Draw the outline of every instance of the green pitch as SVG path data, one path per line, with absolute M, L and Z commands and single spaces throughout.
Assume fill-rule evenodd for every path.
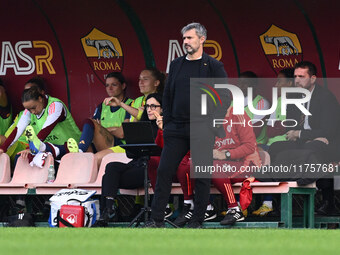
M 116 228 L 98 229 L 70 229 L 32 228 L 0 228 L 0 254 L 7 254 L 33 255 L 42 254 L 50 255 L 54 254 L 69 255 L 87 254 L 100 255 L 109 254 L 113 255 L 131 254 L 160 255 L 169 254 L 173 255 L 186 254 L 207 254 L 211 255 L 220 254 L 262 254 L 268 254 L 272 255 L 281 254 L 289 255 L 298 254 L 338 254 L 339 250 L 340 230 L 309 230 L 261 229 L 139 229 Z

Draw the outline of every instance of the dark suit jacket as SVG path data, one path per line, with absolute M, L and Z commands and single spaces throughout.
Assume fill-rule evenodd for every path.
M 304 130 L 303 127 L 295 128 L 291 129 L 297 130 L 301 130 L 300 140 L 303 142 L 314 139 L 319 137 L 323 137 L 327 138 L 331 145 L 335 143 L 337 139 L 339 131 L 340 117 L 340 110 L 339 105 L 334 95 L 327 89 L 316 84 L 311 98 L 309 111 L 312 115 L 308 117 L 309 124 L 312 130 Z M 288 108 L 287 113 L 287 119 L 294 119 L 299 122 L 301 114 L 300 110 L 298 110 L 295 106 L 292 108 Z
M 173 120 L 172 115 L 171 117 L 172 111 L 172 105 L 176 102 L 174 98 L 174 92 L 176 76 L 180 71 L 181 67 L 186 56 L 183 56 L 176 59 L 171 62 L 170 68 L 167 81 L 164 89 L 163 100 L 163 121 L 165 128 L 167 124 Z M 203 53 L 202 58 L 201 64 L 199 72 L 199 78 L 226 78 L 227 75 L 224 69 L 223 63 L 222 63 L 211 57 L 205 53 Z

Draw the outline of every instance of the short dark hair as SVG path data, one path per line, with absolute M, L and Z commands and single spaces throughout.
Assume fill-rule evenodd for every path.
M 46 91 L 45 88 L 45 83 L 44 79 L 38 76 L 37 76 L 35 77 L 34 77 L 28 80 L 25 84 L 31 83 L 41 91 Z
M 316 67 L 312 62 L 308 61 L 302 61 L 298 63 L 297 63 L 294 68 L 295 69 L 299 68 L 308 69 L 308 73 L 311 77 L 312 76 L 317 74 L 317 69 Z
M 121 72 L 112 72 L 108 74 L 107 73 L 106 79 L 109 78 L 116 78 L 121 84 L 126 83 L 126 82 L 125 78 Z
M 286 78 L 294 78 L 294 68 L 287 68 L 280 70 L 279 73 L 280 74 L 284 75 Z

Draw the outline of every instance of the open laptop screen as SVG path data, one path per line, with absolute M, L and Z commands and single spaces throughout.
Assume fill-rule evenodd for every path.
M 124 133 L 124 138 L 126 142 L 126 144 L 153 144 L 155 143 L 154 138 L 157 134 L 153 134 L 153 130 L 150 122 L 148 121 L 140 121 L 138 122 L 123 122 L 122 125 Z

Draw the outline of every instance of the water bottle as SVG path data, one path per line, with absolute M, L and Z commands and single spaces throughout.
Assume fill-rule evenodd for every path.
M 55 172 L 54 165 L 51 164 L 48 169 L 48 172 L 47 183 L 53 183 L 55 180 Z

